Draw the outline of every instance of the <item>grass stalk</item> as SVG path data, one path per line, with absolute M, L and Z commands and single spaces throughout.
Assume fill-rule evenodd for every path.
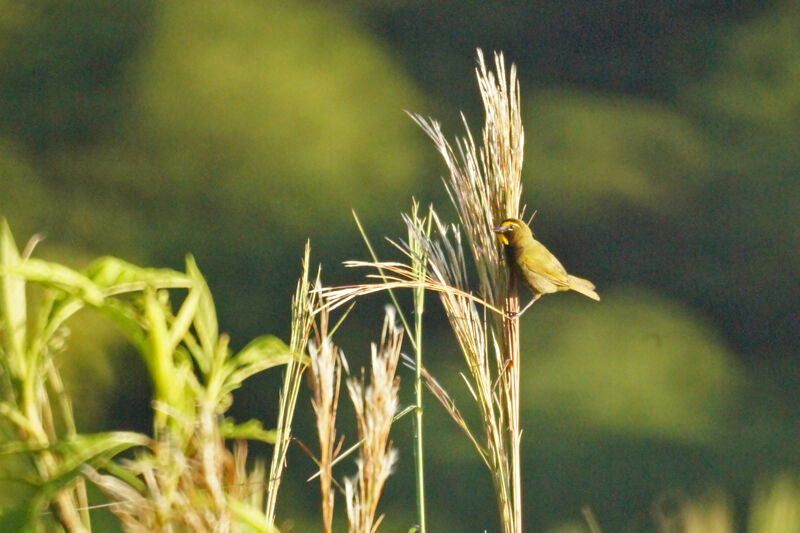
M 333 488 L 334 479 L 332 469 L 343 442 L 341 439 L 337 444 L 336 423 L 342 372 L 342 367 L 346 362 L 343 355 L 331 339 L 329 329 L 329 312 L 323 308 L 319 315 L 315 342 L 309 342 L 310 366 L 310 380 L 312 392 L 312 406 L 315 414 L 320 448 L 320 455 L 318 460 L 323 521 L 323 529 L 325 533 L 331 533 L 334 513 L 335 495 Z
M 426 533 L 424 465 L 423 412 L 423 396 L 424 384 L 422 372 L 423 367 L 422 352 L 423 317 L 425 305 L 425 289 L 423 284 L 427 270 L 427 256 L 424 243 L 418 239 L 415 232 L 409 230 L 408 239 L 409 247 L 412 253 L 412 269 L 419 284 L 413 291 L 414 313 L 414 322 L 415 380 L 414 384 L 415 396 L 414 419 L 414 447 L 415 469 L 417 516 L 417 529 L 419 533 Z M 426 227 L 426 237 L 430 238 L 432 217 L 428 214 L 424 219 L 419 219 L 419 204 L 415 201 L 412 205 L 411 217 L 415 225 Z
M 291 439 L 292 423 L 303 373 L 308 365 L 302 356 L 306 351 L 314 314 L 317 308 L 318 293 L 311 291 L 312 284 L 309 276 L 310 246 L 307 242 L 302 265 L 303 270 L 292 303 L 292 329 L 290 343 L 290 350 L 294 356 L 287 365 L 280 395 L 277 435 L 270 466 L 266 500 L 266 525 L 274 528 L 277 497 L 286 460 L 286 456 Z
M 424 246 L 417 238 L 416 233 L 408 231 L 409 246 L 413 252 L 410 256 L 411 262 L 411 269 L 418 284 L 413 291 L 414 319 L 414 334 L 408 338 L 415 353 L 416 368 L 415 379 L 414 432 L 415 483 L 416 487 L 417 523 L 416 529 L 421 533 L 426 532 L 424 478 L 423 411 L 423 395 L 424 383 L 422 375 L 422 342 L 424 303 L 426 284 L 427 259 Z M 381 265 L 361 223 L 354 211 L 354 219 L 370 254 L 374 264 Z M 432 218 L 430 214 L 423 220 L 419 220 L 419 204 L 415 199 L 412 204 L 412 219 L 427 227 L 427 236 L 430 236 Z M 407 331 L 411 331 L 409 324 L 400 306 L 392 289 L 388 286 L 387 290 L 403 325 Z M 378 275 L 385 285 L 390 282 L 386 269 L 378 266 Z
M 490 72 L 479 49 L 477 77 L 486 115 L 482 136 L 482 146 L 478 147 L 468 129 L 465 137 L 457 140 L 455 150 L 445 138 L 438 123 L 419 116 L 412 116 L 434 142 L 448 167 L 450 174 L 444 182 L 458 214 L 478 276 L 478 292 L 484 300 L 505 311 L 499 315 L 490 314 L 484 321 L 477 316 L 471 303 L 445 296 L 443 300 L 469 366 L 482 415 L 503 528 L 506 533 L 522 532 L 521 431 L 519 416 L 519 395 L 520 359 L 518 318 L 508 318 L 520 308 L 515 282 L 503 260 L 503 252 L 491 229 L 504 218 L 519 216 L 522 190 L 521 177 L 524 137 L 520 113 L 519 89 L 514 65 L 507 74 L 502 54 L 494 54 L 495 72 Z M 444 254 L 434 261 L 439 272 L 449 274 L 442 279 L 469 293 L 463 258 L 449 248 L 461 248 L 460 233 L 453 227 L 454 245 L 447 244 L 446 231 L 441 228 L 440 233 L 445 242 Z M 494 364 L 492 369 L 488 364 L 488 337 L 494 340 Z

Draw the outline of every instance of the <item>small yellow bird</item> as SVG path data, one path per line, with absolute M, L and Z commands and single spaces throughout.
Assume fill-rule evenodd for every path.
M 505 247 L 507 260 L 513 267 L 519 276 L 533 293 L 533 299 L 520 311 L 513 316 L 518 317 L 523 313 L 543 294 L 569 290 L 573 290 L 599 302 L 600 296 L 594 291 L 595 287 L 590 281 L 568 274 L 557 258 L 542 244 L 535 239 L 529 226 L 519 219 L 513 218 L 507 218 L 493 229 Z

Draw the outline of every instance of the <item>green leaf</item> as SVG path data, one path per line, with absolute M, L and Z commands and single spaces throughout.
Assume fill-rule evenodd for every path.
M 120 453 L 130 448 L 140 446 L 148 446 L 152 440 L 146 435 L 134 432 L 120 431 L 73 435 L 53 444 L 50 449 L 61 456 L 61 463 L 60 467 L 67 471 L 80 468 L 86 464 L 96 467 L 101 467 L 103 463 Z
M 147 453 L 137 454 L 136 458 L 123 464 L 113 461 L 106 463 L 102 468 L 105 472 L 118 478 L 132 487 L 139 492 L 144 494 L 147 490 L 147 485 L 139 476 L 137 467 L 138 463 L 152 461 L 152 454 L 148 451 Z
M 265 515 L 258 509 L 252 506 L 242 502 L 228 495 L 227 500 L 227 505 L 232 512 L 237 523 L 247 526 L 251 530 L 260 533 L 279 533 L 279 530 L 273 526 L 267 525 L 267 520 Z
M 7 350 L 12 360 L 23 364 L 26 344 L 26 325 L 27 321 L 26 310 L 27 305 L 24 279 L 9 275 L 22 261 L 7 222 L 3 217 L 0 222 L 0 324 Z M 15 368 L 17 372 L 24 373 L 24 368 Z
M 201 291 L 196 285 L 190 291 L 175 318 L 169 331 L 168 340 L 170 350 L 174 350 L 186 336 L 192 324 L 196 319 L 198 307 L 201 297 Z
M 199 270 L 193 257 L 190 255 L 186 257 L 187 273 L 192 280 L 195 287 L 199 289 L 200 293 L 197 314 L 196 312 L 194 323 L 198 338 L 203 349 L 208 354 L 213 354 L 216 348 L 218 335 L 218 321 L 215 307 L 211 293 L 205 280 Z
M 252 341 L 236 355 L 232 358 L 232 362 L 240 366 L 257 363 L 267 360 L 273 363 L 269 366 L 274 366 L 287 363 L 291 359 L 295 359 L 304 364 L 309 364 L 310 360 L 306 355 L 293 356 L 288 345 L 279 338 L 273 335 L 265 335 L 257 338 Z
M 59 457 L 57 470 L 46 479 L 30 480 L 37 488 L 35 496 L 31 500 L 30 506 L 34 516 L 61 490 L 65 488 L 81 475 L 85 464 L 100 469 L 115 456 L 123 451 L 136 446 L 148 446 L 151 440 L 146 436 L 138 433 L 121 431 L 82 435 L 74 435 L 53 443 L 45 448 L 39 448 L 23 442 L 7 443 L 1 453 L 20 453 L 28 455 L 37 453 L 45 449 Z M 8 519 L 10 525 L 16 525 L 18 520 L 25 517 L 18 510 L 14 510 L 7 518 L 4 514 L 0 519 L 0 531 L 24 531 L 6 526 L 4 520 Z
M 198 366 L 201 372 L 205 377 L 210 373 L 211 360 L 210 355 L 205 352 L 192 335 L 185 335 L 183 339 L 184 346 L 191 355 Z
M 55 290 L 51 289 L 46 291 L 39 306 L 37 321 L 37 327 L 35 337 L 31 339 L 31 350 L 40 350 L 59 329 L 64 322 L 85 306 L 84 302 L 72 296 L 67 295 Z
M 11 533 L 34 533 L 37 529 L 37 517 L 38 513 L 36 507 L 31 504 L 0 510 L 0 531 Z
M 244 380 L 257 373 L 275 366 L 286 364 L 293 359 L 298 359 L 306 365 L 309 361 L 308 356 L 303 355 L 295 357 L 287 345 L 277 337 L 270 335 L 266 335 L 255 339 L 229 361 L 227 366 L 231 369 L 223 387 L 223 393 L 229 392 L 239 387 Z
M 0 275 L 11 274 L 23 277 L 29 281 L 59 289 L 84 301 L 93 306 L 98 307 L 102 305 L 105 296 L 101 288 L 84 275 L 79 272 L 60 264 L 39 259 L 31 258 L 23 262 L 15 265 L 4 264 L 0 265 Z
M 225 418 L 222 423 L 220 428 L 223 438 L 228 439 L 243 439 L 260 441 L 271 444 L 275 443 L 277 434 L 275 430 L 265 430 L 259 420 L 253 419 L 237 425 L 231 418 Z
M 52 443 L 46 447 L 22 441 L 13 441 L 5 443 L 0 447 L 0 455 L 27 454 L 33 454 L 46 450 L 58 456 L 60 460 L 58 473 L 46 482 L 51 482 L 63 474 L 81 468 L 85 463 L 99 468 L 104 462 L 123 451 L 132 447 L 150 445 L 150 439 L 145 435 L 133 432 L 118 431 L 90 434 L 83 434 L 73 435 Z
M 146 290 L 145 297 L 145 311 L 144 316 L 148 333 L 147 340 L 147 351 L 144 353 L 155 389 L 154 393 L 156 401 L 162 401 L 171 406 L 175 406 L 174 400 L 180 392 L 174 385 L 173 379 L 175 368 L 173 362 L 172 353 L 168 345 L 168 326 L 166 322 L 166 314 L 161 302 L 159 303 L 155 290 Z
M 49 449 L 59 455 L 61 459 L 57 472 L 49 477 L 38 489 L 36 498 L 40 498 L 44 501 L 49 501 L 54 498 L 57 492 L 65 488 L 81 475 L 85 464 L 97 469 L 105 465 L 115 456 L 123 451 L 136 446 L 145 446 L 150 443 L 150 439 L 143 435 L 131 432 L 109 432 L 86 435 L 75 435 L 51 445 Z
M 170 269 L 144 268 L 127 262 L 115 257 L 106 256 L 96 260 L 83 270 L 84 274 L 97 285 L 105 289 L 107 293 L 116 294 L 141 290 L 148 286 L 156 288 L 190 288 L 192 284 L 190 279 L 184 274 L 178 271 Z

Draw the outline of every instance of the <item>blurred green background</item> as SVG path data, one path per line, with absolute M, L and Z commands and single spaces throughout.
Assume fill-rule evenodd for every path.
M 490 2 L 429 0 L 332 2 L 231 0 L 224 2 L 133 0 L 0 0 L 0 209 L 20 242 L 38 231 L 48 236 L 37 252 L 79 266 L 93 256 L 106 253 L 144 264 L 180 266 L 187 251 L 195 254 L 215 295 L 224 328 L 239 346 L 259 333 L 288 334 L 290 301 L 307 237 L 329 283 L 357 282 L 361 273 L 341 268 L 341 260 L 368 257 L 349 212 L 355 208 L 383 258 L 393 255 L 381 238 L 402 236 L 400 216 L 414 196 L 453 218 L 439 177 L 444 171 L 433 147 L 402 110 L 439 117 L 450 135 L 462 133 L 458 111 L 464 111 L 477 135 L 483 119 L 474 73 L 475 49 L 502 50 L 519 67 L 526 141 L 524 202 L 537 211 L 536 233 L 573 273 L 594 280 L 603 299 L 599 305 L 574 294 L 545 297 L 523 319 L 523 409 L 526 531 L 551 531 L 579 519 L 582 506 L 591 506 L 606 531 L 651 531 L 654 502 L 670 495 L 695 495 L 713 487 L 724 487 L 741 514 L 757 480 L 800 466 L 800 343 L 798 305 L 800 294 L 800 149 L 800 2 L 761 1 Z M 149 427 L 146 373 L 107 323 L 88 315 L 73 324 L 72 347 L 64 363 L 83 429 Z M 431 398 L 427 399 L 427 475 L 431 531 L 494 531 L 498 525 L 489 474 L 458 430 Z M 384 495 L 385 531 L 405 531 L 414 522 L 411 422 L 405 418 L 393 432 L 402 457 Z M 426 317 L 428 365 L 477 425 L 459 372 L 464 367 L 435 302 Z M 303 482 L 315 465 L 295 448 L 278 514 L 301 531 L 318 531 L 318 485 Z M 359 304 L 338 337 L 353 365 L 360 365 L 379 332 L 382 295 Z M 279 374 L 257 377 L 235 397 L 234 415 L 274 422 Z M 297 437 L 315 447 L 308 397 L 301 397 Z M 411 402 L 410 372 L 404 371 L 403 396 Z M 337 475 L 352 475 L 355 466 L 343 463 Z

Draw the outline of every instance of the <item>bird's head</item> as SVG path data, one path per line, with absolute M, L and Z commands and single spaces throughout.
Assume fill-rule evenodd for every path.
M 531 229 L 522 220 L 515 218 L 507 218 L 494 228 L 493 231 L 498 234 L 499 238 L 504 245 L 512 245 L 512 246 L 527 236 L 531 235 Z

